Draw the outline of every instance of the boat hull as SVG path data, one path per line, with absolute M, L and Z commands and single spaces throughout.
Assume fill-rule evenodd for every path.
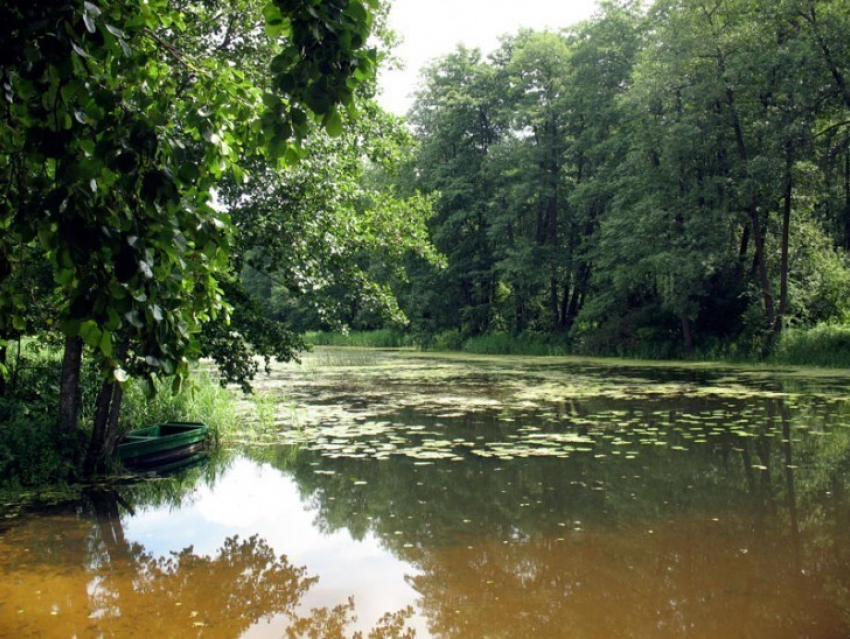
M 195 422 L 167 422 L 152 427 L 131 431 L 117 448 L 117 456 L 127 467 L 135 469 L 155 469 L 171 466 L 187 458 L 198 455 L 204 451 L 209 428 L 206 424 Z

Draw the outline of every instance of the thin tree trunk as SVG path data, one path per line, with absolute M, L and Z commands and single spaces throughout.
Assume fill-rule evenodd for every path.
M 59 419 L 60 427 L 65 431 L 72 431 L 78 429 L 79 397 L 79 391 L 80 375 L 82 360 L 83 342 L 80 336 L 66 338 L 61 376 L 59 406 L 60 412 Z
M 850 250 L 850 143 L 845 153 L 844 160 L 844 174 L 843 178 L 844 194 L 844 246 L 845 250 Z
M 0 368 L 6 368 L 8 360 L 8 350 L 6 346 L 0 346 Z M 6 392 L 6 376 L 0 371 L 0 397 L 5 396 Z
M 549 293 L 550 303 L 550 315 L 554 332 L 560 332 L 563 328 L 561 321 L 559 287 L 558 282 L 554 277 L 550 279 L 550 289 Z
M 739 276 L 744 276 L 744 269 L 746 262 L 746 258 L 749 248 L 750 234 L 751 230 L 749 225 L 744 225 L 739 248 L 739 253 L 738 272 Z
M 775 308 L 772 289 L 769 278 L 764 250 L 765 243 L 764 232 L 759 215 L 757 202 L 754 195 L 750 194 L 746 209 L 750 221 L 755 249 L 754 260 L 760 283 L 767 322 L 767 326 L 772 329 L 775 321 Z M 749 180 L 749 168 L 748 153 L 743 131 L 737 112 L 734 92 L 731 88 L 727 88 L 726 95 L 728 105 L 732 115 L 732 122 L 739 159 L 745 168 L 746 175 Z
M 114 382 L 104 381 L 98 394 L 96 402 L 96 410 L 94 423 L 85 462 L 85 474 L 89 476 L 94 474 L 101 465 L 103 445 L 105 440 L 107 423 L 109 418 L 114 386 Z
M 118 421 L 123 399 L 123 388 L 120 384 L 116 384 L 113 393 L 112 402 L 105 440 L 104 453 L 107 457 L 112 455 L 119 440 L 118 425 Z
M 91 475 L 102 469 L 106 461 L 113 451 L 117 439 L 116 435 L 118 418 L 123 397 L 123 390 L 117 382 L 106 380 L 102 385 L 97 397 L 95 418 L 86 458 L 85 471 L 87 475 Z M 123 361 L 126 350 L 126 344 L 119 344 L 116 354 L 116 358 L 119 362 Z
M 568 275 L 562 289 L 562 295 L 559 304 L 560 308 L 559 313 L 559 324 L 563 331 L 569 330 L 568 321 L 568 311 L 570 296 L 571 274 Z
M 573 293 L 568 306 L 565 325 L 565 331 L 570 330 L 578 314 L 583 303 L 584 297 L 589 284 L 590 276 L 590 266 L 583 262 L 579 267 L 576 278 L 576 284 L 573 290 Z
M 783 199 L 783 211 L 781 235 L 780 280 L 780 293 L 779 308 L 774 327 L 774 339 L 778 338 L 783 328 L 788 305 L 788 285 L 789 251 L 790 221 L 792 206 L 793 185 L 792 162 L 790 150 L 788 150 L 786 158 Z
M 683 335 L 683 340 L 685 355 L 689 356 L 693 355 L 694 350 L 694 346 L 691 323 L 690 319 L 686 311 L 682 310 L 680 313 L 680 317 Z

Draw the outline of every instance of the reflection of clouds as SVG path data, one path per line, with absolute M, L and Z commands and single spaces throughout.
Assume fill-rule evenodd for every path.
M 354 596 L 358 619 L 357 628 L 369 629 L 387 611 L 398 610 L 415 602 L 416 592 L 405 582 L 405 576 L 416 571 L 411 565 L 401 561 L 381 547 L 378 539 L 370 533 L 361 541 L 354 540 L 344 528 L 329 534 L 317 529 L 317 512 L 301 500 L 296 482 L 268 464 L 258 465 L 244 458 L 238 458 L 214 486 L 199 486 L 191 503 L 179 508 L 165 506 L 139 509 L 136 516 L 123 518 L 125 537 L 129 543 L 140 542 L 153 557 L 162 557 L 193 545 L 195 555 L 214 556 L 226 537 L 260 535 L 278 555 L 284 554 L 292 565 L 306 567 L 307 574 L 319 576 L 319 582 L 308 591 L 299 608 L 302 615 L 315 607 L 333 607 Z M 264 627 L 271 631 L 275 625 L 261 623 L 254 629 L 262 636 Z

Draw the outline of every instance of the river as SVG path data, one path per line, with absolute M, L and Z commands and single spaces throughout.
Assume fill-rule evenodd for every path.
M 0 636 L 136 636 L 271 637 L 291 636 L 458 637 L 850 637 L 850 507 L 850 407 L 847 372 L 553 358 L 466 357 L 399 351 L 317 349 L 298 364 L 279 365 L 257 384 L 258 399 L 243 401 L 243 417 L 228 445 L 205 464 L 168 476 L 93 488 L 75 500 L 22 508 L 0 522 Z

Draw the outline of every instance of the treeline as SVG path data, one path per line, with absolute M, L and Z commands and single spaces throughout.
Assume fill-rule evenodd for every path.
M 491 56 L 461 47 L 427 67 L 409 119 L 420 146 L 406 171 L 393 178 L 400 194 L 433 193 L 435 214 L 430 223 L 431 241 L 447 258 L 444 266 L 411 259 L 407 280 L 394 287 L 414 334 L 426 337 L 450 334 L 471 337 L 496 333 L 562 335 L 578 352 L 670 355 L 729 352 L 768 353 L 784 329 L 847 321 L 850 303 L 850 2 L 843 0 L 661 0 L 644 12 L 638 2 L 604 2 L 594 20 L 558 33 L 523 31 L 506 38 Z M 372 327 L 376 320 L 353 307 L 350 319 L 354 327 Z

